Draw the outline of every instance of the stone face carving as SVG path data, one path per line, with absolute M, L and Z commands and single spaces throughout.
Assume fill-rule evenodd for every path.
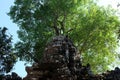
M 60 36 L 62 35 L 58 36 L 57 36 L 53 38 L 50 42 L 51 43 L 48 43 L 46 48 L 45 49 L 43 56 L 39 64 L 38 65 L 39 67 L 38 68 L 32 67 L 32 69 L 33 71 L 34 69 L 33 74 L 34 72 L 36 70 L 40 72 L 41 73 L 43 73 L 39 75 L 39 79 L 42 80 L 48 80 L 46 79 L 51 80 L 76 80 L 77 78 L 76 74 L 77 68 L 80 68 L 81 67 L 80 58 L 81 57 L 75 57 L 78 55 L 77 52 L 76 48 L 70 39 L 66 36 Z M 28 77 L 31 73 L 31 67 L 30 69 L 27 67 L 26 66 L 26 70 L 28 74 Z M 28 79 L 23 79 L 26 80 Z
M 44 53 L 42 59 L 41 58 L 40 63 L 35 63 L 30 67 L 26 67 L 27 75 L 23 80 L 120 80 L 120 69 L 118 68 L 117 68 L 113 71 L 109 71 L 105 73 L 98 75 L 94 75 L 92 71 L 91 72 L 91 67 L 89 63 L 85 66 L 82 65 L 80 59 L 80 54 L 77 53 L 77 49 L 76 48 L 70 39 L 66 36 L 61 36 L 61 35 L 53 38 L 47 45 L 44 51 Z
M 29 67 L 28 65 L 25 69 L 27 73 L 27 76 L 24 78 L 23 79 L 17 75 L 17 74 L 13 72 L 11 75 L 0 75 L 0 80 L 2 79 L 3 80 L 120 80 L 120 68 L 116 67 L 115 70 L 109 71 L 106 72 L 98 75 L 94 75 L 92 71 L 91 72 L 91 67 L 89 63 L 85 66 L 82 65 L 80 57 L 80 54 L 77 53 L 77 49 L 72 42 L 68 37 L 69 36 L 64 36 L 60 35 L 53 38 L 47 45 L 44 51 L 43 57 L 40 59 L 39 63 L 33 63 L 33 65 Z

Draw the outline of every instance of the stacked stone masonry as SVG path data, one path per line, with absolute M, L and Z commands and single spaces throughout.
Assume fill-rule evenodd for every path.
M 32 67 L 26 67 L 26 70 L 28 74 L 23 80 L 120 80 L 120 69 L 118 68 L 112 71 L 109 71 L 105 73 L 97 75 L 94 75 L 92 71 L 91 72 L 90 64 L 85 65 L 87 66 L 82 66 L 80 59 L 80 56 L 78 52 L 77 54 L 77 49 L 71 40 L 66 36 L 56 36 L 48 43 L 45 49 L 44 54 L 41 60 L 40 59 L 40 63 L 34 63 Z
M 115 69 L 116 70 L 108 71 L 105 73 L 97 75 L 94 75 L 92 71 L 89 63 L 85 66 L 84 67 L 81 63 L 79 52 L 78 54 L 77 49 L 71 40 L 66 36 L 64 36 L 60 35 L 55 37 L 47 44 L 45 49 L 44 52 L 43 56 L 39 61 L 39 63 L 35 63 L 30 67 L 26 67 L 25 69 L 27 73 L 27 75 L 23 80 L 120 80 L 120 70 L 117 66 Z M 4 79 L 7 80 L 13 80 L 13 79 Z M 19 79 L 15 78 L 14 80 L 19 80 Z M 23 79 L 20 79 L 21 80 Z

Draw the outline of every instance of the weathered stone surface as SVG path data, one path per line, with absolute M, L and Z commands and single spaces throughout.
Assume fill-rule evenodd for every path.
M 106 72 L 101 75 L 103 75 L 103 79 L 106 80 L 120 80 L 120 68 L 116 67 L 115 70 L 109 71 Z
M 88 64 L 85 66 L 82 65 L 80 60 L 80 56 L 77 52 L 77 49 L 69 38 L 64 36 L 56 36 L 48 43 L 45 49 L 44 54 L 41 60 L 40 59 L 40 63 L 34 63 L 32 67 L 26 67 L 27 75 L 23 80 L 120 80 L 120 69 L 118 68 L 112 71 L 109 71 L 105 73 L 97 75 L 94 75 L 91 70 L 90 64 Z
M 76 56 L 78 55 L 77 52 L 76 48 L 70 39 L 67 38 L 69 37 L 61 36 L 56 36 L 58 37 L 54 37 L 50 43 L 48 43 L 46 48 L 45 49 L 44 54 L 39 64 L 37 65 L 40 66 L 36 68 L 32 66 L 32 68 L 25 67 L 29 69 L 26 69 L 26 70 L 28 74 L 27 77 L 31 75 L 32 77 L 31 72 L 34 73 L 34 77 L 36 77 L 38 79 L 36 75 L 38 75 L 37 73 L 35 76 L 35 70 L 40 71 L 38 72 L 43 73 L 39 75 L 39 79 L 42 80 L 48 80 L 46 79 L 53 80 L 74 80 L 78 77 L 74 74 L 76 74 L 77 68 L 81 68 L 80 57 Z M 27 80 L 26 78 L 25 80 Z M 34 71 L 31 71 L 32 70 Z

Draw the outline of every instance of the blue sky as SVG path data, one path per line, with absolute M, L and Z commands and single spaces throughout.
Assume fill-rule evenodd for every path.
M 13 42 L 14 42 L 18 41 L 18 37 L 16 31 L 17 29 L 18 31 L 18 29 L 17 25 L 12 22 L 12 20 L 10 20 L 10 18 L 7 14 L 9 11 L 11 5 L 13 5 L 14 0 L 6 0 L 8 1 L 4 0 L 0 0 L 0 27 L 4 27 L 4 26 L 9 28 L 9 32 L 7 32 L 13 35 Z
M 7 27 L 8 29 L 8 34 L 9 32 L 12 36 L 13 34 L 13 43 L 17 42 L 19 40 L 16 32 L 18 29 L 17 25 L 12 22 L 13 21 L 9 19 L 11 18 L 6 14 L 9 12 L 10 8 L 10 6 L 14 4 L 14 0 L 0 0 L 0 27 Z M 13 72 L 19 73 L 17 74 L 20 75 L 22 77 L 26 76 L 26 73 L 24 67 L 25 69 L 24 64 L 24 62 L 18 61 L 14 67 Z M 100 0 L 99 4 L 102 5 L 106 6 L 104 5 L 109 4 L 111 4 L 113 7 L 114 8 L 116 9 L 117 8 L 116 4 L 117 5 L 119 1 L 120 3 L 120 0 Z
M 15 0 L 0 0 L 0 27 L 7 27 L 8 29 L 8 34 L 10 34 L 14 37 L 13 38 L 12 42 L 14 43 L 18 41 L 19 40 L 18 37 L 17 32 L 16 32 L 18 29 L 17 25 L 12 22 L 13 21 L 9 19 L 11 18 L 6 14 L 9 12 L 11 4 L 12 6 L 14 1 Z M 26 73 L 24 67 L 24 62 L 20 61 L 18 61 L 15 65 L 13 69 L 14 70 L 12 71 L 17 73 L 22 77 L 26 76 Z

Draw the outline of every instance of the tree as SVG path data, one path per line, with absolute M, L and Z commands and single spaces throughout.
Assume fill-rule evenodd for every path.
M 5 27 L 2 28 L 0 28 L 0 74 L 2 74 L 10 72 L 13 67 L 15 62 L 16 62 L 16 58 L 14 54 L 13 55 L 12 41 L 11 43 L 12 37 L 6 34 L 6 32 L 7 28 Z
M 11 7 L 9 14 L 9 15 L 13 21 L 19 25 L 20 30 L 18 31 L 19 37 L 22 40 L 16 44 L 16 51 L 21 60 L 32 61 L 32 60 L 36 61 L 41 57 L 44 50 L 46 44 L 50 39 L 52 36 L 59 35 L 69 35 L 70 37 L 74 42 L 78 48 L 79 52 L 82 56 L 82 62 L 84 62 L 84 64 L 90 63 L 91 64 L 94 71 L 99 72 L 103 71 L 107 69 L 108 69 L 108 65 L 112 63 L 114 61 L 115 57 L 115 50 L 117 47 L 117 31 L 119 27 L 120 22 L 117 16 L 115 16 L 115 12 L 113 9 L 109 8 L 105 9 L 104 7 L 100 7 L 92 0 L 83 0 L 85 1 L 79 0 L 52 0 L 35 0 L 37 1 L 29 0 L 15 0 L 15 5 Z

